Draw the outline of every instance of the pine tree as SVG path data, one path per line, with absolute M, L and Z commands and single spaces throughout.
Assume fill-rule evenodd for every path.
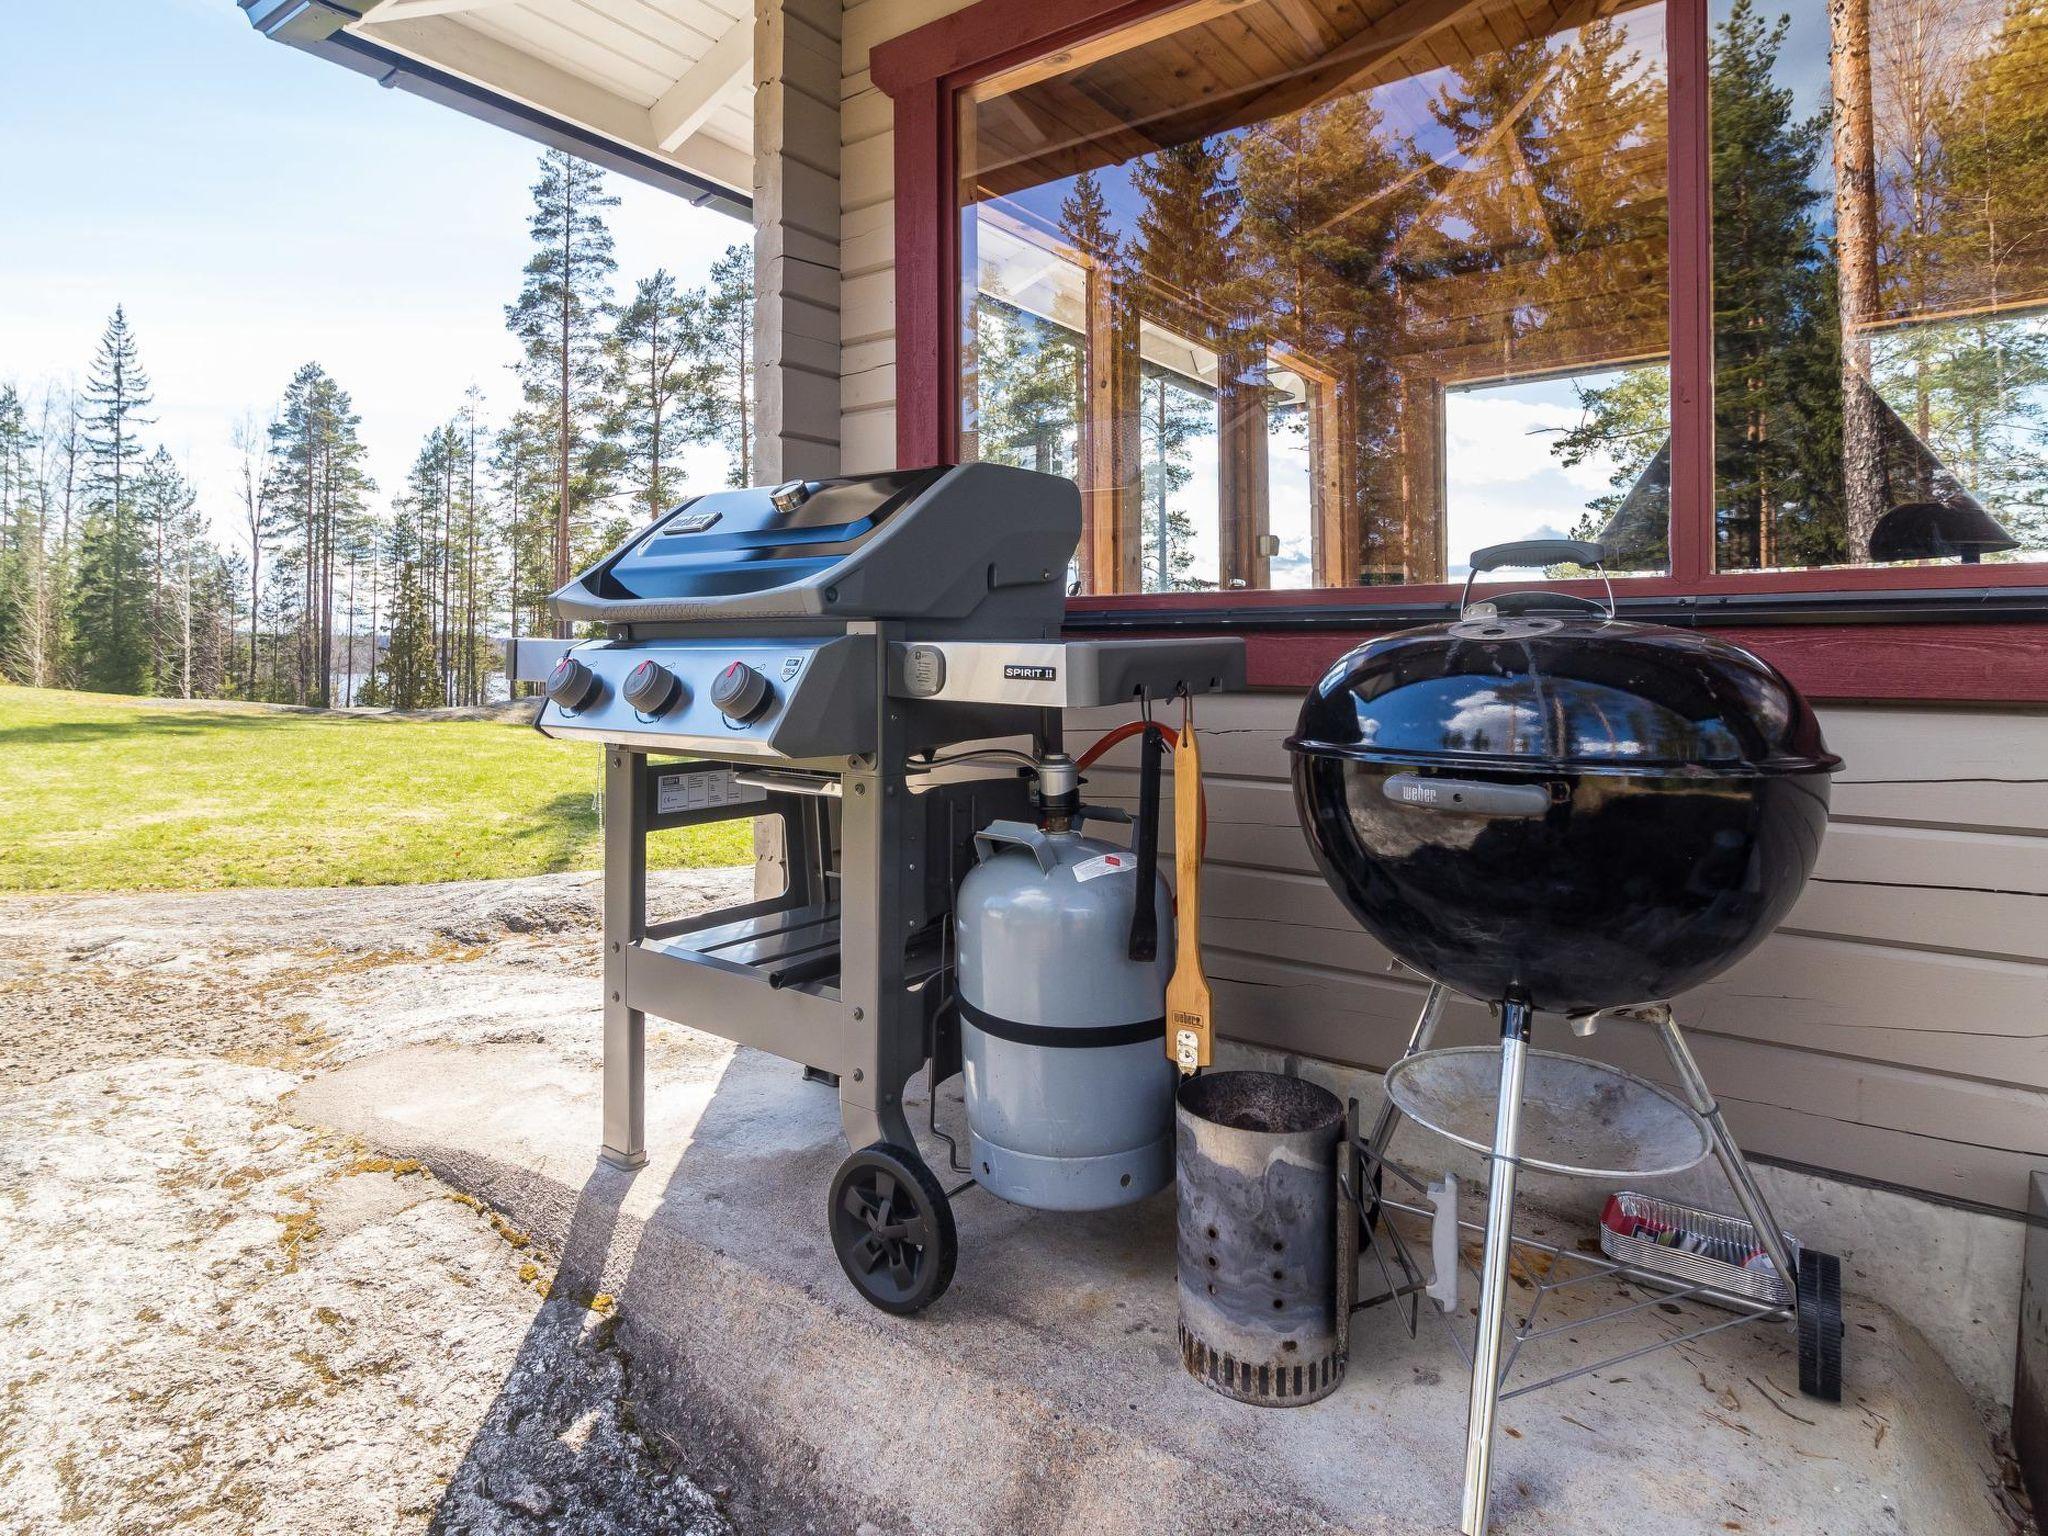
M 554 465 L 551 571 L 556 587 L 569 580 L 575 543 L 588 509 L 609 493 L 619 457 L 610 433 L 610 411 L 606 393 L 605 349 L 612 307 L 611 278 L 616 268 L 611 237 L 602 212 L 619 201 L 605 190 L 603 171 L 562 150 L 544 153 L 529 226 L 535 246 L 518 299 L 505 310 L 507 325 L 525 349 L 521 375 L 525 401 L 548 421 Z
M 546 599 L 552 590 L 551 525 L 546 489 L 551 470 L 545 426 L 531 409 L 515 413 L 495 436 L 490 466 L 495 480 L 499 514 L 497 522 L 506 557 L 506 602 L 511 640 L 545 633 L 554 624 Z
M 690 398 L 690 432 L 697 440 L 719 442 L 728 454 L 730 484 L 749 485 L 754 475 L 754 437 L 752 416 L 755 300 L 753 255 L 750 246 L 730 246 L 711 267 L 709 288 L 692 293 L 687 306 L 693 318 L 686 355 L 704 386 Z
M 151 420 L 143 414 L 152 403 L 149 381 L 123 307 L 117 306 L 104 332 L 88 378 L 82 414 L 87 511 L 81 537 L 75 618 L 79 677 L 84 687 L 107 692 L 140 693 L 149 681 L 149 639 L 145 622 L 148 580 L 134 504 L 134 477 L 141 454 L 139 432 Z
M 457 613 L 451 677 L 452 702 L 479 705 L 484 699 L 489 639 L 485 608 L 495 589 L 494 566 L 488 543 L 488 517 L 484 481 L 487 434 L 481 417 L 482 392 L 471 385 L 455 424 L 459 440 L 461 483 L 451 544 L 457 580 L 449 598 Z
M 2013 295 L 2040 292 L 2048 266 L 2048 100 L 2038 85 L 2048 64 L 2048 0 L 2010 0 L 1990 38 L 1972 39 L 1968 58 L 1959 60 L 1939 51 L 1957 30 L 1944 18 L 1923 18 L 1916 29 L 1884 15 L 1871 18 L 1879 49 L 1894 55 L 1884 73 L 1917 84 L 1917 98 L 1880 116 L 1879 131 L 1908 137 L 1886 160 L 1906 167 L 1901 186 L 1889 186 L 1884 247 L 1898 254 L 1886 266 L 1885 311 L 1977 310 L 1968 320 L 1908 326 L 1875 341 L 1875 375 L 1881 392 L 1972 494 L 2027 546 L 2015 559 L 2048 544 L 2048 408 L 2048 332 L 2033 315 L 1996 313 Z
M 613 336 L 614 395 L 623 417 L 625 447 L 636 501 L 651 521 L 678 498 L 677 470 L 680 450 L 691 437 L 690 424 L 681 411 L 682 401 L 717 387 L 711 367 L 692 358 L 691 329 L 694 320 L 688 300 L 664 268 L 637 283 L 632 301 L 621 311 Z
M 1241 198 L 1237 237 L 1245 305 L 1257 307 L 1270 336 L 1326 368 L 1335 380 L 1327 450 L 1358 468 L 1339 477 L 1333 505 L 1321 507 L 1322 526 L 1339 548 L 1321 553 L 1326 566 L 1350 572 L 1374 568 L 1440 569 L 1429 520 L 1410 505 L 1413 489 L 1402 477 L 1407 401 L 1398 387 L 1398 356 L 1422 344 L 1432 322 L 1409 307 L 1398 264 L 1403 245 L 1421 226 L 1431 196 L 1426 159 L 1377 112 L 1372 93 L 1349 93 L 1265 125 L 1239 144 L 1235 171 Z
M 27 679 L 40 670 L 40 644 L 33 632 L 38 588 L 43 584 L 45 559 L 44 533 L 40 516 L 40 485 L 35 475 L 38 443 L 15 385 L 0 383 L 0 675 Z
M 375 488 L 364 467 L 365 449 L 358 436 L 359 420 L 348 393 L 318 364 L 309 362 L 295 371 L 269 428 L 269 460 L 261 492 L 269 523 L 279 541 L 274 568 L 295 577 L 298 589 L 293 618 L 296 663 L 294 701 L 325 706 L 331 701 L 333 674 L 333 612 L 338 532 L 362 512 Z

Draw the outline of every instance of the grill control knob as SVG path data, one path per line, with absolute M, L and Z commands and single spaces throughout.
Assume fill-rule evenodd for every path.
M 620 691 L 625 700 L 641 713 L 652 716 L 659 716 L 678 702 L 683 692 L 681 681 L 672 671 L 652 659 L 642 661 L 629 672 Z
M 544 685 L 547 696 L 559 706 L 569 710 L 580 710 L 594 702 L 602 693 L 602 681 L 583 663 L 575 657 L 564 655 L 551 671 Z
M 770 697 L 770 683 L 760 672 L 743 662 L 734 661 L 720 672 L 712 685 L 710 695 L 712 703 L 728 718 L 741 723 L 751 720 L 762 711 Z

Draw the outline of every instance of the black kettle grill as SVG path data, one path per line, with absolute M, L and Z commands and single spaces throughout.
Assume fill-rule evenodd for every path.
M 1672 1017 L 1666 1000 L 1722 971 L 1759 943 L 1790 910 L 1814 864 L 1827 818 L 1830 774 L 1838 768 L 1810 708 L 1781 673 L 1745 650 L 1703 634 L 1616 619 L 1611 584 L 1604 604 L 1556 592 L 1518 592 L 1473 605 L 1469 577 L 1458 619 L 1376 637 L 1340 660 L 1307 695 L 1290 749 L 1298 813 L 1324 876 L 1355 917 L 1396 956 L 1435 984 L 1405 1055 L 1387 1074 L 1388 1105 L 1369 1138 L 1354 1138 L 1359 1196 L 1378 1188 L 1392 1131 L 1411 1117 L 1492 1159 L 1468 1433 L 1463 1530 L 1486 1530 L 1517 1168 L 1608 1176 L 1670 1172 L 1716 1155 L 1783 1287 L 1782 1303 L 1756 1316 L 1799 1323 L 1802 1386 L 1839 1400 L 1839 1272 L 1832 1256 L 1797 1249 L 1778 1228 Z M 1603 1013 L 1658 1027 L 1684 1097 L 1592 1059 L 1528 1050 L 1533 1013 L 1570 1014 L 1585 1033 Z M 1446 988 L 1499 1007 L 1500 1051 L 1429 1048 Z M 1600 544 L 1539 539 L 1476 551 L 1471 570 L 1569 564 L 1605 571 Z M 1657 1126 L 1655 1150 L 1625 1147 L 1627 1127 Z
M 1458 991 L 1492 1002 L 1516 997 L 1538 1009 L 1574 1013 L 1668 997 L 1700 983 L 1752 949 L 1786 914 L 1812 868 L 1826 820 L 1832 757 L 1810 708 L 1776 669 L 1740 648 L 1700 633 L 1614 620 L 1611 609 L 1556 593 L 1516 593 L 1466 610 L 1457 621 L 1391 633 L 1350 652 L 1308 695 L 1290 748 L 1298 808 L 1323 874 L 1359 921 L 1402 960 Z M 1599 563 L 1599 545 L 1539 540 L 1476 552 L 1474 573 L 1508 563 Z

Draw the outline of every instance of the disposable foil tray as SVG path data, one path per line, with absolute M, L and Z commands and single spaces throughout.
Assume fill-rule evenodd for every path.
M 1626 1221 L 1668 1230 L 1677 1241 L 1669 1244 L 1650 1238 L 1615 1231 L 1602 1220 L 1600 1243 L 1606 1256 L 1637 1269 L 1667 1274 L 1684 1285 L 1697 1285 L 1775 1307 L 1793 1303 L 1792 1279 L 1767 1269 L 1751 1269 L 1747 1261 L 1760 1247 L 1756 1226 L 1746 1220 L 1635 1192 L 1622 1191 L 1612 1197 Z M 1789 1232 L 1781 1234 L 1795 1264 L 1801 1251 L 1797 1240 Z

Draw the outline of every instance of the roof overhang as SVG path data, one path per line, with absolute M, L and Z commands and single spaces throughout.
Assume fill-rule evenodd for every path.
M 512 5 L 506 0 L 237 0 L 262 35 L 539 142 L 747 222 L 752 220 L 752 6 L 732 18 L 699 3 L 692 13 L 718 17 L 713 34 L 663 14 L 656 36 L 647 34 L 648 16 L 669 8 L 634 0 L 633 44 L 629 50 L 589 31 L 626 23 L 605 13 L 630 9 L 622 0 L 600 0 L 573 8 L 580 27 L 545 17 L 545 4 Z

